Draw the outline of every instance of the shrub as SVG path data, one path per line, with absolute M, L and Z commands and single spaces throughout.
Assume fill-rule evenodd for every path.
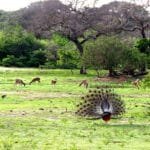
M 13 56 L 15 55 L 7 55 L 7 57 L 2 59 L 2 65 L 8 67 L 12 66 L 16 66 L 16 62 L 19 61 Z
M 93 67 L 95 69 L 101 69 L 99 68 L 108 69 L 109 71 L 109 75 L 112 76 L 113 76 L 114 71 L 121 63 L 122 57 L 122 53 L 125 49 L 126 47 L 118 38 L 114 37 L 101 37 L 97 39 L 98 40 L 87 42 L 89 43 L 85 44 L 84 49 L 83 59 L 83 63 L 87 66 Z
M 31 54 L 30 61 L 29 62 L 29 66 L 34 67 L 39 67 L 39 65 L 44 65 L 46 61 L 46 56 L 44 51 L 42 50 L 37 50 L 32 53 L 34 54 Z
M 78 64 L 80 60 L 80 57 L 78 52 L 74 50 L 59 50 L 58 54 L 59 60 L 57 62 L 57 66 L 60 68 L 69 69 L 73 69 L 78 67 Z

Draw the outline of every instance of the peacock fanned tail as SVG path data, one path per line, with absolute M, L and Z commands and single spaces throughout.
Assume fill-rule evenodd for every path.
M 86 96 L 82 97 L 82 102 L 77 105 L 77 109 L 76 114 L 80 116 L 93 118 L 94 119 L 102 118 L 102 116 L 106 113 L 110 113 L 112 117 L 118 116 L 123 114 L 125 111 L 125 105 L 123 100 L 121 100 L 121 96 L 120 96 L 117 94 L 111 89 L 100 89 L 98 88 L 94 90 L 90 90 L 88 94 Z

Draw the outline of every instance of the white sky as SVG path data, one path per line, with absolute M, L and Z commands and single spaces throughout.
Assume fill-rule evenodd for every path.
M 17 10 L 21 8 L 23 8 L 27 6 L 31 3 L 37 1 L 41 1 L 39 0 L 0 0 L 0 10 L 12 11 Z M 109 3 L 110 2 L 115 0 L 99 0 L 99 3 L 100 5 Z M 89 4 L 90 5 L 93 0 L 87 0 Z M 145 0 L 135 0 L 138 1 L 141 3 L 144 1 L 147 1 Z M 133 1 L 131 0 L 123 0 L 126 1 Z M 60 0 L 63 1 L 67 1 L 65 0 Z
M 4 10 L 9 11 L 18 10 L 19 9 L 27 6 L 32 2 L 39 1 L 37 0 L 0 0 L 0 10 Z

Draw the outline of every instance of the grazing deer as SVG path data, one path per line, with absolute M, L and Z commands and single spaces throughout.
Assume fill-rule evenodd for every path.
M 5 94 L 1 96 L 2 99 L 6 98 L 7 94 L 6 96 Z
M 88 81 L 86 80 L 82 80 L 80 84 L 79 85 L 79 86 L 83 86 L 82 85 L 87 88 L 88 88 Z
M 51 85 L 55 85 L 57 83 L 57 79 L 53 80 L 51 80 Z
M 41 83 L 40 82 L 40 78 L 38 77 L 34 78 L 33 78 L 29 84 L 30 85 L 35 82 Z
M 140 85 L 140 81 L 141 80 L 137 79 L 131 83 L 133 84 L 132 85 L 138 88 L 139 90 Z
M 24 81 L 20 79 L 16 79 L 15 81 L 15 85 L 24 85 L 25 87 L 26 83 L 22 82 Z

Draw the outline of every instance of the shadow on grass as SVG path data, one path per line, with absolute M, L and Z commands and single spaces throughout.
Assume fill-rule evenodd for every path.
M 137 127 L 135 128 L 142 127 L 150 127 L 150 123 L 140 124 L 135 123 L 137 124 L 121 124 L 117 123 L 119 124 L 104 124 L 101 126 L 107 127 L 111 127 L 109 126 L 114 127 L 118 127 L 116 128 L 121 127 L 132 128 Z

